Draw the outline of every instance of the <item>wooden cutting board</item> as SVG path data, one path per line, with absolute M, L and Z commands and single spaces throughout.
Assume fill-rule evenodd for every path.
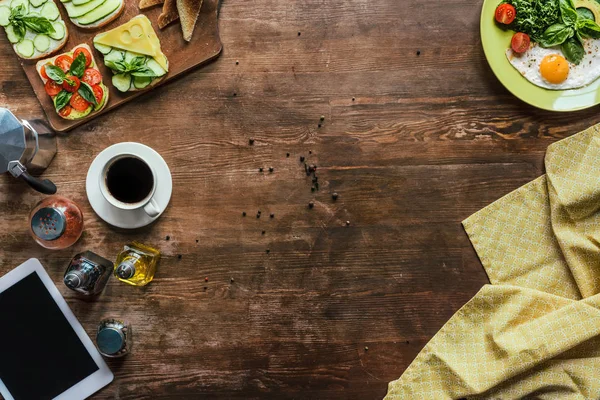
M 64 8 L 59 1 L 55 1 L 58 5 L 69 32 L 69 39 L 61 51 L 54 55 L 70 50 L 78 44 L 86 43 L 93 48 L 92 40 L 96 34 L 109 30 L 127 22 L 133 17 L 141 13 L 145 14 L 150 20 L 155 31 L 161 43 L 161 48 L 169 61 L 169 70 L 166 76 L 162 81 L 146 90 L 122 93 L 111 84 L 112 72 L 103 64 L 103 55 L 94 49 L 94 55 L 105 84 L 109 89 L 110 96 L 107 104 L 103 110 L 80 120 L 65 120 L 58 116 L 51 99 L 45 92 L 43 83 L 35 68 L 36 61 L 21 60 L 21 64 L 42 106 L 53 129 L 59 132 L 67 131 L 117 107 L 167 82 L 192 69 L 215 59 L 221 53 L 222 47 L 219 35 L 217 21 L 219 0 L 204 0 L 199 18 L 192 39 L 189 43 L 183 40 L 179 20 L 162 30 L 158 28 L 157 21 L 162 5 L 142 11 L 138 9 L 138 0 L 122 0 L 126 3 L 122 15 L 106 26 L 95 30 L 88 30 L 80 28 L 71 23 Z

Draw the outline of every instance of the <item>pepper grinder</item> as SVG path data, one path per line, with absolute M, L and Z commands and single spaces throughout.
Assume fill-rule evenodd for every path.
M 46 198 L 39 202 L 32 210 L 29 217 L 30 223 L 30 233 L 34 240 L 44 248 L 57 250 L 66 248 L 74 244 L 80 237 L 83 231 L 83 215 L 78 205 L 72 201 L 61 196 L 54 195 Z
M 72 260 L 64 275 L 64 282 L 67 287 L 86 296 L 94 296 L 100 294 L 106 285 L 112 273 L 113 266 L 112 262 L 90 251 L 86 251 L 75 256 Z

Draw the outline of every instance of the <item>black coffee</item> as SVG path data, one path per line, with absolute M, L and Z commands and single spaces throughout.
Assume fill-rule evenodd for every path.
M 106 185 L 110 193 L 118 200 L 124 203 L 136 203 L 145 199 L 153 189 L 154 181 L 152 171 L 146 163 L 134 157 L 124 157 L 114 162 L 109 168 L 106 175 Z

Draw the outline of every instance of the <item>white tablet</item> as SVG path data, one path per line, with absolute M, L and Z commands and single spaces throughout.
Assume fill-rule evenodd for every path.
M 48 399 L 71 400 L 85 399 L 112 381 L 113 376 L 105 362 L 40 263 L 37 259 L 31 259 L 0 278 L 0 394 L 7 400 L 41 400 Z

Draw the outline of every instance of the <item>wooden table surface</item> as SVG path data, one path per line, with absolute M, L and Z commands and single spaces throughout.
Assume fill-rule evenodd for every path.
M 478 26 L 481 1 L 361 0 L 273 0 L 223 1 L 219 22 L 224 51 L 217 61 L 59 138 L 59 153 L 45 175 L 57 183 L 60 193 L 80 203 L 85 213 L 86 232 L 74 248 L 51 252 L 38 247 L 27 234 L 27 212 L 42 197 L 8 175 L 0 178 L 0 276 L 32 256 L 41 260 L 89 334 L 104 315 L 129 318 L 135 329 L 135 351 L 121 362 L 110 362 L 116 380 L 94 399 L 379 399 L 385 395 L 388 381 L 396 379 L 443 324 L 488 281 L 459 221 L 542 173 L 546 146 L 597 122 L 597 108 L 568 115 L 537 110 L 512 97 L 497 81 L 483 57 Z M 175 187 L 169 208 L 154 226 L 133 233 L 110 228 L 93 213 L 86 198 L 84 184 L 90 162 L 105 146 L 124 141 L 139 141 L 159 151 L 171 167 Z M 69 259 L 86 248 L 113 259 L 124 243 L 134 239 L 159 247 L 164 256 L 155 281 L 142 290 L 111 280 L 105 293 L 95 302 L 81 302 L 60 282 Z M 40 107 L 6 39 L 1 34 L 0 104 L 24 119 L 41 115 Z M 318 165 L 319 190 L 313 193 L 299 156 Z M 336 203 L 330 195 L 340 193 Z

